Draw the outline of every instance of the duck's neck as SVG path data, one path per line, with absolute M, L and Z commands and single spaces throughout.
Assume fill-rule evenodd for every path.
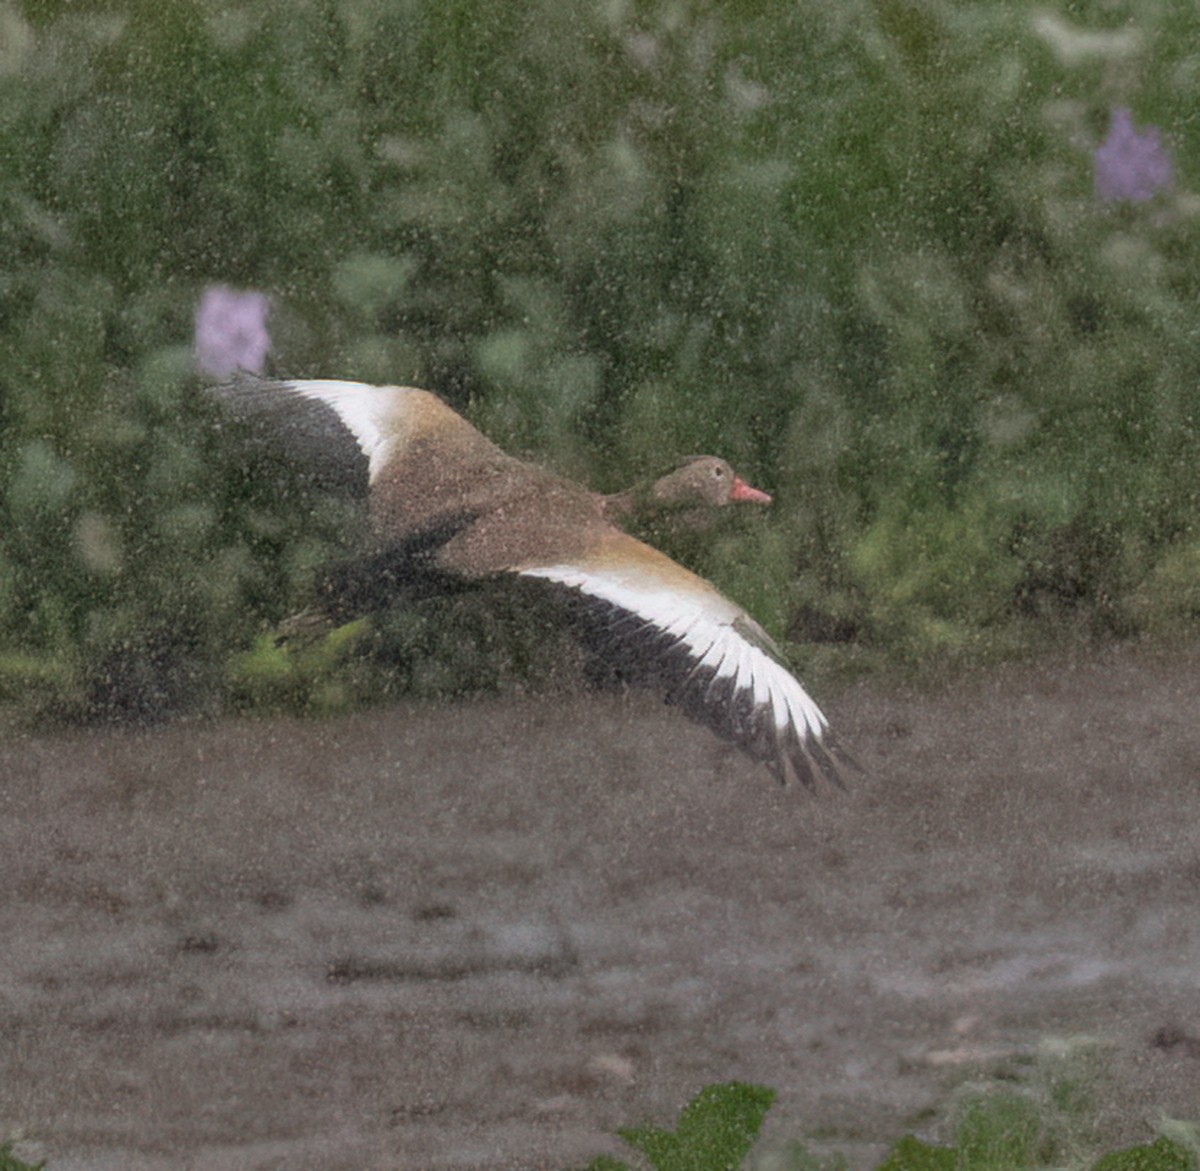
M 646 520 L 675 510 L 680 503 L 665 498 L 659 489 L 662 480 L 641 482 L 621 492 L 599 496 L 600 504 L 606 518 L 616 523 Z
M 615 523 L 620 523 L 632 517 L 645 505 L 645 495 L 632 488 L 613 494 L 599 494 L 598 499 L 605 518 Z
M 677 500 L 664 495 L 659 489 L 660 481 L 642 482 L 622 492 L 598 496 L 604 517 L 614 524 L 651 543 L 666 541 L 685 534 L 708 533 L 718 521 L 720 510 L 714 506 L 692 500 Z

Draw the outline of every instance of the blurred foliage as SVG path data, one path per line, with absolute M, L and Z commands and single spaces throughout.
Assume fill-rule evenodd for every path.
M 1101 1075 L 1091 1064 L 1098 1055 L 1094 1042 L 1081 1038 L 1060 1040 L 1011 1069 L 962 1086 L 943 1111 L 947 1143 L 906 1135 L 894 1143 L 877 1165 L 877 1171 L 1021 1171 L 1050 1168 L 1101 1171 L 1197 1171 L 1198 1131 L 1195 1123 L 1163 1118 L 1155 1128 L 1160 1135 L 1152 1141 L 1114 1150 L 1103 1134 L 1105 1127 L 1089 1093 Z M 621 1129 L 616 1133 L 656 1171 L 734 1171 L 743 1165 L 756 1171 L 846 1171 L 848 1160 L 837 1151 L 818 1152 L 799 1142 L 756 1142 L 776 1094 L 769 1088 L 743 1083 L 705 1086 L 682 1111 L 674 1132 L 651 1126 Z M 589 1163 L 586 1171 L 632 1171 L 627 1163 L 606 1154 Z
M 1058 1165 L 1048 1159 L 1031 1144 L 1041 1127 L 1035 1113 L 1016 1109 L 1020 1117 L 1014 1129 L 1006 1115 L 1014 1111 L 1015 1098 L 996 1109 L 984 1106 L 980 1111 L 983 1133 L 966 1139 L 955 1148 L 930 1145 L 910 1135 L 900 1140 L 877 1171 L 1013 1171 Z M 1190 1151 L 1164 1136 L 1151 1143 L 1101 1155 L 1090 1171 L 1195 1171 L 1195 1159 Z M 978 1145 L 981 1137 L 986 1145 Z
M 1195 627 L 1200 470 L 1196 395 L 1200 204 L 1188 185 L 1200 144 L 1192 112 L 1200 85 L 1200 11 L 1163 0 L 1065 0 L 1057 6 L 939 0 L 309 0 L 185 0 L 157 5 L 109 0 L 0 0 L 0 695 L 51 712 L 148 715 L 192 698 L 279 692 L 281 667 L 254 640 L 294 609 L 346 526 L 336 504 L 259 481 L 222 449 L 223 421 L 205 402 L 189 349 L 195 308 L 206 285 L 221 283 L 271 294 L 275 373 L 422 384 L 439 391 L 501 443 L 611 490 L 693 451 L 720 452 L 780 499 L 770 518 L 719 529 L 695 564 L 791 639 L 855 639 L 924 654 L 1042 641 L 1049 630 L 1182 633 Z M 1099 203 L 1090 161 L 1115 105 L 1162 129 L 1177 178 L 1149 203 Z M 455 656 L 416 608 L 406 661 Z M 473 676 L 474 654 L 443 681 L 453 688 Z M 354 638 L 331 661 L 355 660 Z
M 0 1171 L 45 1171 L 45 1163 L 30 1164 L 19 1159 L 12 1153 L 12 1143 L 5 1142 L 0 1145 Z

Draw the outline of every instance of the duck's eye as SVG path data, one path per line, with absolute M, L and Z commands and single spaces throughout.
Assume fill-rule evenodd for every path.
M 724 468 L 719 465 L 715 465 L 713 468 L 713 473 L 716 478 L 723 478 L 725 473 Z

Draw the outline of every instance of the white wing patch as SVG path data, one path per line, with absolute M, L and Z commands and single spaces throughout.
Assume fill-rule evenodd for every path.
M 386 465 L 397 440 L 397 421 L 403 417 L 402 396 L 412 393 L 405 387 L 379 387 L 356 382 L 327 380 L 300 380 L 281 383 L 280 389 L 290 391 L 309 399 L 320 401 L 332 408 L 353 436 L 368 460 L 370 483 L 374 482 L 380 470 Z
M 797 679 L 769 653 L 765 633 L 759 646 L 757 625 L 741 609 L 714 590 L 693 595 L 652 582 L 642 583 L 626 573 L 560 565 L 529 567 L 519 571 L 522 575 L 553 581 L 637 617 L 653 629 L 648 640 L 669 641 L 687 656 L 688 668 L 678 691 L 693 683 L 700 692 L 699 704 L 718 717 L 731 739 L 753 740 L 752 722 L 731 709 L 749 704 L 761 719 L 768 717 L 774 733 L 755 755 L 770 756 L 781 779 L 812 779 L 818 774 L 830 775 L 828 721 Z

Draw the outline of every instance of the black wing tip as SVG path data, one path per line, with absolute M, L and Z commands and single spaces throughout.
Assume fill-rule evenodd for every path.
M 271 377 L 244 370 L 238 370 L 218 381 L 206 384 L 205 389 L 207 393 L 222 399 L 245 399 L 260 395 L 278 395 L 291 385 L 289 379 Z
M 370 488 L 369 462 L 353 432 L 334 407 L 320 399 L 298 392 L 292 382 L 245 374 L 205 389 L 219 405 L 232 448 L 248 463 L 277 462 L 295 470 L 312 488 L 354 498 L 365 498 Z
M 291 385 L 287 380 L 270 378 L 241 371 L 219 382 L 204 386 L 205 393 L 227 410 L 244 418 L 255 419 L 292 409 L 303 399 L 292 391 Z
M 786 738 L 786 742 L 778 743 L 773 754 L 763 754 L 766 767 L 782 786 L 790 787 L 798 782 L 811 792 L 817 791 L 822 781 L 845 793 L 850 787 L 850 774 L 864 775 L 866 770 L 829 729 L 802 738 L 796 735 L 786 736 L 790 729 L 780 734 Z
M 331 385 L 370 386 L 353 380 L 296 378 L 283 376 L 270 376 L 244 370 L 238 370 L 219 381 L 206 385 L 205 392 L 228 403 L 242 403 L 252 407 L 267 404 L 278 406 L 282 403 L 323 403 L 321 397 L 304 388 L 308 383 L 327 383 Z

